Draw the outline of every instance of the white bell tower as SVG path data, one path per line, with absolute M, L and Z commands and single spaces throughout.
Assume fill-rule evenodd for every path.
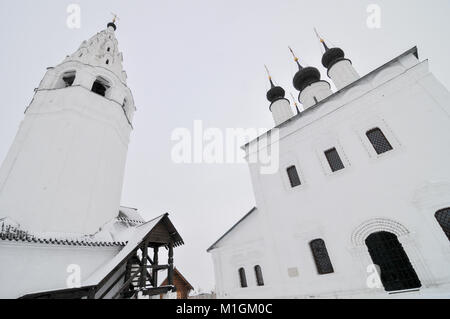
M 0 169 L 0 218 L 7 217 L 19 224 L 22 229 L 38 232 L 60 232 L 80 234 L 91 234 L 96 232 L 99 228 L 118 214 L 128 145 L 135 108 L 132 94 L 126 84 L 126 74 L 122 67 L 122 58 L 115 35 L 116 26 L 113 20 L 106 28 L 87 41 L 83 42 L 77 51 L 55 67 L 49 68 L 36 91 L 32 101 L 25 111 L 25 116 L 7 156 Z

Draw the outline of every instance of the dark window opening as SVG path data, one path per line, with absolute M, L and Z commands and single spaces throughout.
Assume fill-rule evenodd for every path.
M 325 243 L 322 239 L 316 239 L 310 242 L 310 246 L 316 266 L 319 274 L 326 274 L 333 273 L 334 271 L 331 261 L 329 257 Z
M 338 171 L 345 168 L 343 163 L 336 149 L 337 148 L 333 148 L 326 151 L 325 150 L 325 155 L 328 162 L 332 171 L 333 172 Z
M 383 133 L 379 128 L 375 128 L 366 132 L 366 135 L 374 148 L 377 154 L 381 154 L 389 151 L 393 149 L 393 148 Z
M 110 47 L 108 47 L 107 50 L 107 52 L 110 52 Z
M 69 87 L 73 85 L 75 78 L 76 73 L 74 72 L 68 72 L 63 75 L 62 79 L 64 83 L 64 87 Z
M 92 88 L 92 92 L 96 93 L 102 96 L 105 96 L 106 92 L 109 87 L 109 86 L 106 81 L 100 78 L 98 78 L 93 84 Z
M 246 288 L 247 286 L 247 282 L 246 277 L 245 270 L 244 268 L 240 268 L 239 271 L 240 284 L 242 288 Z
M 106 64 L 109 64 L 109 60 L 106 60 Z
M 435 213 L 435 217 L 445 234 L 449 240 L 450 242 L 450 208 L 444 208 L 446 209 L 439 210 L 439 211 Z
M 412 266 L 408 257 L 397 237 L 397 236 L 389 232 L 381 231 L 369 235 L 365 241 L 369 251 L 369 253 L 374 264 L 380 266 L 380 278 L 385 290 L 388 291 L 397 291 L 417 288 L 421 287 L 421 283 L 415 271 Z
M 290 182 L 291 187 L 293 188 L 297 186 L 301 185 L 301 182 L 297 171 L 295 166 L 291 166 L 287 168 L 287 172 Z
M 264 286 L 264 282 L 263 278 L 262 271 L 261 267 L 258 265 L 257 264 L 254 268 L 256 279 L 257 285 L 260 286 Z

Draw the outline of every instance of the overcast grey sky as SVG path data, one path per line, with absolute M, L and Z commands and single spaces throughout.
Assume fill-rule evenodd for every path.
M 209 165 L 205 164 L 179 165 L 171 161 L 171 132 L 178 127 L 192 128 L 194 120 L 202 120 L 204 127 L 233 128 L 269 128 L 273 126 L 265 95 L 268 85 L 262 64 L 268 64 L 276 82 L 297 95 L 291 84 L 296 68 L 286 47 L 291 44 L 303 63 L 316 66 L 326 75 L 320 64 L 321 50 L 313 32 L 314 25 L 331 44 L 342 47 L 362 76 L 415 45 L 419 48 L 420 59 L 429 59 L 432 72 L 449 88 L 450 47 L 448 36 L 450 29 L 450 0 L 419 0 L 374 1 L 356 0 L 321 0 L 274 1 L 258 0 L 122 1 L 0 0 L 0 41 L 2 46 L 0 64 L 1 75 L 0 82 L 2 101 L 0 107 L 0 161 L 4 159 L 23 117 L 23 113 L 48 66 L 56 65 L 77 49 L 80 43 L 105 27 L 114 11 L 120 18 L 116 34 L 124 57 L 124 67 L 128 74 L 128 84 L 134 95 L 137 108 L 128 156 L 122 200 L 123 205 L 137 207 L 146 219 L 167 212 L 187 244 L 175 250 L 175 263 L 194 287 L 208 290 L 214 287 L 213 265 L 205 249 L 211 244 L 254 205 L 253 192 L 246 164 Z M 68 29 L 66 8 L 71 2 L 81 5 L 81 29 Z M 371 2 L 381 6 L 381 29 L 368 29 L 366 8 Z

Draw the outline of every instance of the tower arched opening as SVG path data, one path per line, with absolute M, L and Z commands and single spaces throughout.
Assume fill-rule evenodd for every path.
M 92 87 L 91 91 L 105 97 L 107 93 L 111 86 L 109 82 L 105 79 L 101 77 L 97 77 L 92 86 Z

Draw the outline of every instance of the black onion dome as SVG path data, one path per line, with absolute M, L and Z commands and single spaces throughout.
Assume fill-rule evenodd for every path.
M 285 91 L 282 87 L 278 86 L 274 86 L 273 83 L 271 89 L 267 92 L 266 96 L 268 101 L 273 102 L 277 100 L 281 99 L 285 97 Z
M 335 63 L 344 59 L 345 55 L 343 50 L 339 48 L 333 48 L 326 50 L 322 58 L 322 63 L 324 67 L 328 69 L 334 65 Z
M 118 27 L 114 24 L 116 23 L 110 22 L 107 24 L 108 29 L 109 27 L 113 27 L 114 30 L 118 29 L 116 28 Z
M 319 70 L 313 67 L 304 67 L 306 68 L 301 68 L 295 75 L 293 79 L 293 84 L 295 88 L 299 91 L 301 91 L 308 86 L 313 83 L 320 81 L 321 76 Z

